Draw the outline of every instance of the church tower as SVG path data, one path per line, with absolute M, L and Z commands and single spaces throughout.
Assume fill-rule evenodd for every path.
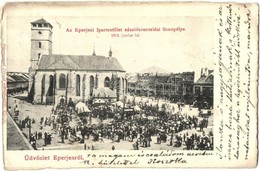
M 33 22 L 31 22 L 31 56 L 30 60 L 29 77 L 29 96 L 33 97 L 34 91 L 34 86 L 33 81 L 34 83 L 34 78 L 35 72 L 38 67 L 38 65 L 42 55 L 47 55 L 52 54 L 52 30 L 53 26 L 48 22 L 42 18 Z

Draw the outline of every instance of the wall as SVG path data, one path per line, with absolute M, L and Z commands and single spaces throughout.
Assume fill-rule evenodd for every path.
M 104 87 L 104 81 L 106 77 L 112 78 L 112 74 L 115 74 L 115 72 L 107 71 L 109 72 L 102 71 L 104 72 L 95 72 L 79 71 L 61 70 L 57 70 L 55 71 L 37 71 L 35 78 L 35 92 L 34 101 L 37 103 L 46 103 L 46 94 L 48 89 L 49 83 L 49 77 L 50 75 L 54 76 L 55 81 L 56 83 L 54 88 L 55 90 L 55 103 L 57 103 L 61 97 L 62 96 L 64 96 L 67 101 L 68 101 L 70 97 L 75 102 L 84 101 L 84 102 L 90 99 L 90 76 L 94 76 L 94 83 L 96 80 L 96 74 L 98 77 L 98 88 L 103 87 Z M 121 81 L 120 86 L 121 86 L 120 91 L 120 95 L 119 99 L 122 100 L 126 92 L 126 81 L 124 81 L 124 86 L 122 83 L 122 79 L 126 78 L 125 77 L 125 73 L 119 72 L 117 74 Z M 65 74 L 67 88 L 63 89 L 59 87 L 59 80 L 60 74 Z M 76 96 L 76 76 L 79 75 L 80 77 L 80 96 Z M 42 79 L 45 75 L 45 86 L 44 97 L 42 97 Z M 116 89 L 113 90 L 116 92 Z

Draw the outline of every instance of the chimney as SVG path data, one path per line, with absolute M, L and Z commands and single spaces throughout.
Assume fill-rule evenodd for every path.
M 205 76 L 208 76 L 209 74 L 208 68 L 205 68 Z
M 95 49 L 95 45 L 94 43 L 93 50 L 93 54 L 91 55 L 96 56 Z
M 204 76 L 204 70 L 205 69 L 201 68 L 201 77 Z

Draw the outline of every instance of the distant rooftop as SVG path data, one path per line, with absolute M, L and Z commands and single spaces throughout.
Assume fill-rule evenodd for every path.
M 17 72 L 8 72 L 7 75 L 7 83 L 23 82 L 28 82 L 29 75 L 27 74 L 29 73 Z
M 213 84 L 214 82 L 214 71 L 212 70 L 211 69 L 208 75 L 204 75 L 199 78 L 194 84 Z
M 138 72 L 141 73 L 170 73 L 170 72 L 166 70 L 156 66 L 153 66 L 146 68 Z

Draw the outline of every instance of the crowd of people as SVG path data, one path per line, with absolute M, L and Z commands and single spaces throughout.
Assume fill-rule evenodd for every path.
M 36 145 L 36 141 L 44 141 L 44 146 L 51 145 L 54 136 L 58 136 L 62 143 L 67 142 L 72 143 L 76 142 L 81 143 L 85 143 L 86 140 L 91 140 L 95 145 L 95 142 L 104 142 L 104 140 L 111 140 L 111 143 L 119 143 L 122 141 L 126 141 L 132 143 L 132 149 L 137 150 L 141 147 L 146 148 L 164 143 L 166 143 L 174 148 L 180 148 L 188 150 L 213 150 L 213 132 L 207 130 L 208 124 L 208 118 L 188 115 L 187 112 L 182 111 L 183 105 L 178 104 L 176 108 L 171 108 L 171 111 L 167 110 L 167 104 L 161 107 L 149 105 L 145 103 L 139 103 L 128 101 L 126 106 L 111 106 L 107 104 L 103 104 L 99 106 L 95 106 L 87 105 L 92 111 L 81 115 L 75 111 L 75 105 L 70 98 L 68 103 L 62 100 L 52 109 L 49 117 L 40 117 L 39 129 L 30 135 L 29 140 L 34 148 L 37 149 Z M 35 119 L 27 117 L 16 121 L 17 125 L 22 129 L 31 125 L 29 124 L 35 124 Z M 124 113 L 125 108 L 133 108 L 137 105 L 140 110 L 135 110 L 131 113 Z M 77 125 L 72 125 L 71 122 L 73 118 L 78 118 L 81 122 Z M 91 121 L 94 117 L 95 118 L 100 120 L 99 124 L 92 125 Z M 45 127 L 49 127 L 56 133 L 53 135 L 47 131 L 46 131 Z M 17 105 L 14 108 L 15 117 L 19 115 L 19 111 Z M 102 122 L 109 119 L 109 122 Z
M 208 119 L 204 118 L 202 119 L 196 116 L 190 116 L 185 113 L 181 113 L 183 108 L 179 105 L 177 109 L 175 114 L 170 113 L 165 111 L 159 111 L 158 108 L 145 105 L 138 106 L 144 111 L 144 116 L 139 112 L 135 112 L 131 115 L 127 116 L 121 111 L 120 107 L 112 110 L 117 111 L 121 114 L 114 116 L 112 122 L 106 123 L 102 123 L 99 125 L 82 125 L 79 129 L 81 136 L 82 140 L 91 138 L 95 142 L 99 141 L 102 142 L 107 138 L 113 142 L 127 141 L 132 142 L 133 150 L 137 150 L 141 147 L 145 148 L 152 146 L 152 137 L 156 137 L 156 144 L 167 143 L 171 146 L 176 147 L 181 147 L 188 150 L 209 150 L 213 149 L 213 135 L 212 131 L 207 134 L 203 131 L 208 127 Z M 188 132 L 190 129 L 198 133 L 192 133 L 189 137 Z M 105 106 L 100 108 L 102 112 L 109 107 Z M 93 116 L 92 117 L 98 117 L 101 115 L 98 114 Z M 96 109 L 95 113 L 99 113 L 97 107 Z M 129 103 L 128 107 L 132 105 Z M 148 108 L 151 110 L 144 110 Z
M 84 140 L 84 135 L 87 135 L 87 139 L 89 139 L 90 135 L 93 137 L 93 141 L 103 141 L 104 138 L 109 139 L 113 142 L 117 142 L 124 141 L 134 142 L 133 148 L 138 150 L 140 146 L 145 148 L 151 146 L 152 136 L 156 136 L 157 144 L 165 143 L 169 141 L 171 146 L 178 147 L 186 146 L 186 149 L 190 150 L 191 149 L 197 150 L 202 149 L 213 149 L 213 134 L 211 131 L 207 136 L 203 130 L 203 129 L 207 127 L 208 120 L 204 119 L 198 123 L 198 118 L 194 116 L 195 117 L 188 117 L 176 114 L 176 119 L 174 120 L 169 116 L 167 120 L 162 120 L 162 118 L 158 118 L 150 120 L 145 118 L 121 119 L 108 124 L 102 124 L 98 126 L 92 127 L 94 126 L 89 127 L 85 126 L 80 131 Z M 197 131 L 196 125 L 199 125 L 198 133 L 203 134 L 201 135 L 193 134 L 189 136 L 188 133 L 182 133 L 194 129 Z

